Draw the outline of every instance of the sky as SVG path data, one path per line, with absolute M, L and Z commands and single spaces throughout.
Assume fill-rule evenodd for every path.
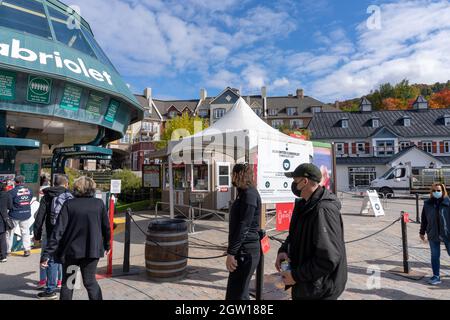
M 406 78 L 412 83 L 433 83 L 450 81 L 450 2 L 446 0 L 282 0 L 275 1 L 245 0 L 70 0 L 65 3 L 80 7 L 81 15 L 89 22 L 97 40 L 133 92 L 141 94 L 146 87 L 151 87 L 155 99 L 198 99 L 200 88 L 205 88 L 209 96 L 216 96 L 228 86 L 240 89 L 242 95 L 260 94 L 262 86 L 267 86 L 268 96 L 284 96 L 302 87 L 305 94 L 326 102 L 359 97 L 387 82 L 396 83 Z

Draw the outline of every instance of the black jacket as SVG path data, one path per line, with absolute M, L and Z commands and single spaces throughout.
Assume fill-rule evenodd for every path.
M 12 208 L 12 204 L 11 199 L 8 193 L 9 192 L 4 191 L 0 193 L 0 234 L 6 232 L 6 220 L 9 216 L 8 213 L 8 209 Z
M 108 215 L 102 200 L 91 197 L 84 198 L 80 197 L 68 200 L 64 204 L 48 244 L 43 253 L 43 261 L 52 255 L 57 263 L 64 263 L 67 259 L 100 258 L 104 256 L 104 251 L 110 250 L 110 236 L 111 234 Z
M 347 266 L 342 217 L 340 213 L 341 205 L 336 196 L 323 187 L 319 187 L 308 201 L 302 200 L 296 202 L 291 221 L 289 235 L 279 251 L 288 253 L 291 263 L 292 275 L 296 283 L 292 289 L 292 298 L 296 300 L 301 299 L 337 299 L 344 291 L 347 280 Z
M 426 232 L 428 240 L 437 242 L 446 240 L 446 241 L 450 240 L 450 199 L 446 197 L 440 199 L 432 198 L 425 200 L 422 212 L 421 226 L 420 230 L 420 234 L 424 235 Z
M 36 214 L 33 228 L 34 236 L 35 240 L 41 240 L 42 236 L 42 232 L 44 224 L 45 223 L 47 238 L 49 239 L 51 235 L 54 228 L 54 225 L 51 224 L 50 219 L 51 207 L 53 198 L 54 198 L 67 191 L 69 191 L 61 185 L 57 187 L 50 187 L 43 189 L 44 196 L 41 199 L 39 208 Z
M 258 248 L 260 241 L 259 237 L 261 206 L 261 199 L 258 192 L 255 188 L 251 187 L 247 189 L 238 189 L 238 195 L 231 208 L 230 215 L 228 245 L 227 253 L 231 255 L 235 255 L 239 253 L 243 246 L 250 248 Z

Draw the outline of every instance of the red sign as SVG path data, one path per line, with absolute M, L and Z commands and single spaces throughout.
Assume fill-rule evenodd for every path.
M 404 212 L 403 215 L 404 223 L 409 223 L 409 213 Z
M 228 187 L 220 187 L 219 191 L 222 192 L 228 192 Z
M 289 226 L 292 214 L 294 207 L 294 203 L 277 203 L 276 206 L 276 230 L 279 231 L 285 231 L 289 230 Z
M 261 241 L 261 247 L 263 254 L 267 254 L 269 252 L 270 248 L 270 242 L 268 236 L 266 235 Z

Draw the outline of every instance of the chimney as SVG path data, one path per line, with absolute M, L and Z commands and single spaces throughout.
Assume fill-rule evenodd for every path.
M 261 93 L 263 108 L 263 118 L 266 119 L 267 117 L 267 90 L 266 86 L 263 86 L 261 89 Z
M 201 88 L 203 89 L 200 89 L 200 100 L 202 100 L 202 101 L 206 100 L 207 94 L 207 92 L 205 88 Z
M 147 101 L 148 105 L 148 112 L 151 113 L 152 109 L 152 88 L 147 87 L 147 88 L 144 89 L 144 95 Z
M 298 99 L 303 99 L 304 97 L 304 90 L 302 89 L 297 89 L 296 91 L 296 95 Z

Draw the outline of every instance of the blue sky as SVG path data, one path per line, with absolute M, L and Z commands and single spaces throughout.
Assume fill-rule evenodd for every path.
M 448 0 L 337 0 L 285 0 L 273 1 L 239 0 L 72 0 L 68 4 L 80 6 L 81 13 L 89 22 L 98 41 L 131 88 L 134 93 L 141 93 L 145 87 L 152 87 L 154 97 L 165 99 L 198 99 L 200 88 L 206 88 L 209 96 L 217 95 L 227 86 L 239 88 L 243 94 L 258 94 L 262 85 L 267 86 L 269 96 L 293 94 L 296 88 L 303 88 L 306 94 L 328 102 L 361 96 L 385 82 L 398 82 L 405 77 L 416 84 L 450 80 L 450 4 Z

